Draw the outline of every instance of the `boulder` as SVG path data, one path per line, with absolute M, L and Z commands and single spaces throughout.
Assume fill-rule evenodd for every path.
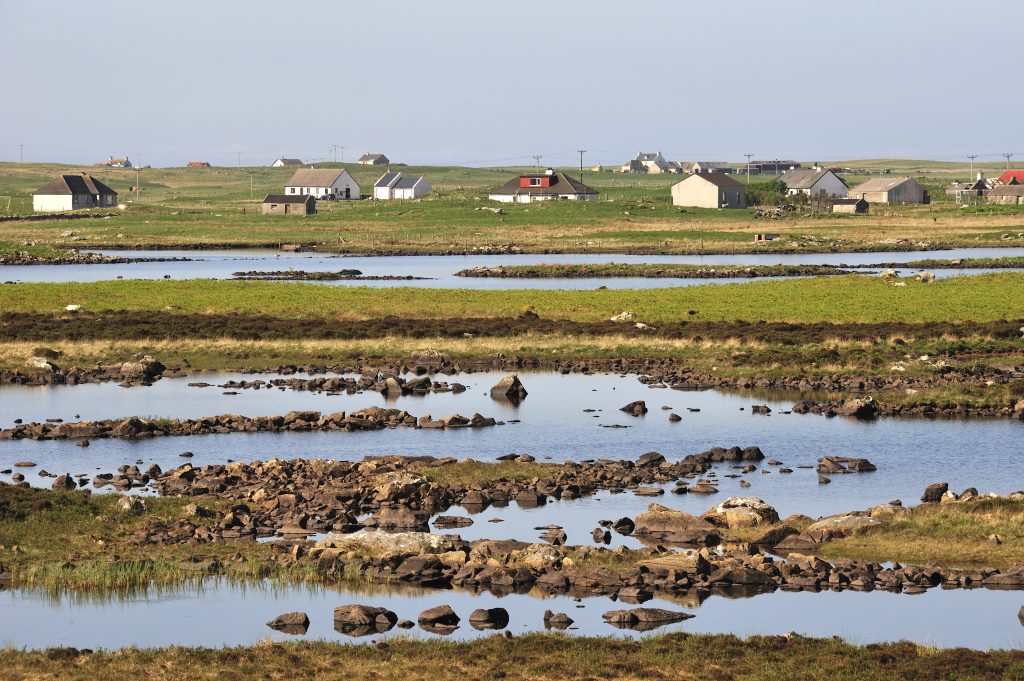
M 77 485 L 76 481 L 68 474 L 58 476 L 53 482 L 51 487 L 55 490 L 63 490 L 68 491 L 76 489 Z
M 938 483 L 934 483 L 927 486 L 920 500 L 925 503 L 931 503 L 940 502 L 943 496 L 948 490 L 948 482 L 942 482 Z
M 853 533 L 878 524 L 878 521 L 866 515 L 840 514 L 824 518 L 812 524 L 806 529 L 804 533 L 826 532 L 834 536 L 840 536 Z
M 743 528 L 776 523 L 779 522 L 779 516 L 776 510 L 761 499 L 754 497 L 731 497 L 706 511 L 701 517 L 717 526 L 733 529 Z
M 491 397 L 508 399 L 513 401 L 517 401 L 526 397 L 528 393 L 516 374 L 512 374 L 502 379 L 490 389 L 490 393 Z
M 775 587 L 775 581 L 770 575 L 755 568 L 744 565 L 737 565 L 717 569 L 708 576 L 708 581 L 714 584 L 722 584 L 761 587 Z
M 123 363 L 120 369 L 121 376 L 128 378 L 152 378 L 161 374 L 167 368 L 160 362 L 147 354 L 143 356 L 137 356 L 131 360 Z
M 396 624 L 398 619 L 395 613 L 384 608 L 354 604 L 337 607 L 334 611 L 334 628 L 338 631 L 353 636 L 361 636 L 389 631 Z
M 634 521 L 628 517 L 622 517 L 614 522 L 611 526 L 617 533 L 628 536 L 634 532 L 636 528 Z
M 498 630 L 506 628 L 509 623 L 509 613 L 503 608 L 499 608 L 480 609 L 474 610 L 469 617 L 469 623 L 474 629 L 481 630 Z
M 316 543 L 315 548 L 329 549 L 339 552 L 352 551 L 358 553 L 368 553 L 383 559 L 403 558 L 426 553 L 441 554 L 461 549 L 461 543 L 452 537 L 424 532 L 411 532 L 389 533 L 375 531 L 361 530 L 351 534 L 338 535 L 332 534 Z
M 638 630 L 648 630 L 692 618 L 691 614 L 657 608 L 635 608 L 627 610 L 615 610 L 604 613 L 602 617 L 606 622 L 618 628 Z
M 648 409 L 646 406 L 645 401 L 641 400 L 637 400 L 626 405 L 620 408 L 620 411 L 636 416 L 641 416 L 647 413 Z
M 130 496 L 121 496 L 116 503 L 116 508 L 123 513 L 130 513 L 135 514 L 145 512 L 147 508 L 145 503 L 141 498 Z
M 307 632 L 310 622 L 307 614 L 303 612 L 289 612 L 281 615 L 267 622 L 267 626 L 273 629 L 292 635 L 303 635 Z
M 461 620 L 451 607 L 447 605 L 442 605 L 422 611 L 419 616 L 418 621 L 421 626 L 425 625 L 451 627 L 456 627 Z
M 654 451 L 650 451 L 640 456 L 637 460 L 636 465 L 639 467 L 656 467 L 665 462 L 664 456 L 658 452 Z
M 564 613 L 554 613 L 550 610 L 546 610 L 543 616 L 543 621 L 545 629 L 555 628 L 561 630 L 566 629 L 574 623 L 574 620 Z
M 681 544 L 716 545 L 720 539 L 716 529 L 710 522 L 687 513 L 656 504 L 651 504 L 645 512 L 638 515 L 635 521 L 635 533 L 640 536 L 653 538 Z
M 860 419 L 868 419 L 875 418 L 878 413 L 878 406 L 872 397 L 868 396 L 867 397 L 844 400 L 842 404 L 835 410 L 838 415 L 854 417 Z

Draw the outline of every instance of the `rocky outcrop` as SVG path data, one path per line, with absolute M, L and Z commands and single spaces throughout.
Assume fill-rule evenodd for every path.
M 780 521 L 776 510 L 759 498 L 753 497 L 731 497 L 711 508 L 700 517 L 716 526 L 736 529 L 776 523 Z
M 682 621 L 692 618 L 691 614 L 657 608 L 635 608 L 627 610 L 615 610 L 604 613 L 602 617 L 606 622 L 618 628 L 642 631 L 651 630 L 665 625 Z
M 393 612 L 384 608 L 362 605 L 347 605 L 334 608 L 334 630 L 352 636 L 364 636 L 388 631 L 395 626 L 398 620 L 397 615 Z
M 517 374 L 513 374 L 502 379 L 490 389 L 490 397 L 506 399 L 512 401 L 518 401 L 524 399 L 528 394 Z
M 651 504 L 646 512 L 639 514 L 635 520 L 635 534 L 642 537 L 648 537 L 676 544 L 712 546 L 718 543 L 719 537 L 714 525 L 702 518 L 657 504 Z

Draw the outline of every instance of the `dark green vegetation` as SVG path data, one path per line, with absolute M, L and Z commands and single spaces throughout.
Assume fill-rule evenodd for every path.
M 904 268 L 935 269 L 995 269 L 1024 268 L 1024 257 L 1003 257 L 999 258 L 973 258 L 951 259 L 921 259 L 903 263 L 890 263 L 885 266 Z
M 444 679 L 581 679 L 728 681 L 833 679 L 837 681 L 955 681 L 1019 679 L 1024 673 L 1024 651 L 936 650 L 908 643 L 856 646 L 836 640 L 809 639 L 798 636 L 755 637 L 745 640 L 733 636 L 672 634 L 628 641 L 605 638 L 580 638 L 551 634 L 532 634 L 506 639 L 499 635 L 468 643 L 395 639 L 382 646 L 330 643 L 266 643 L 247 648 L 205 649 L 178 648 L 87 653 L 68 648 L 28 653 L 9 650 L 0 652 L 0 666 L 12 680 L 66 679 L 132 681 L 139 678 L 248 680 L 383 679 L 414 681 Z
M 609 263 L 605 264 L 548 264 L 481 267 L 459 271 L 456 276 L 490 278 L 617 278 L 621 277 L 644 278 L 687 278 L 712 279 L 841 275 L 850 273 L 838 267 L 827 265 L 728 265 L 626 264 Z
M 396 167 L 406 173 L 425 175 L 436 191 L 420 200 L 404 202 L 321 202 L 315 216 L 260 216 L 258 203 L 266 193 L 280 192 L 293 171 L 288 168 L 174 168 L 134 170 L 71 168 L 54 164 L 0 164 L 0 209 L 20 215 L 31 213 L 31 192 L 60 172 L 91 172 L 118 191 L 127 208 L 108 219 L 4 221 L 5 240 L 82 247 L 175 247 L 276 246 L 290 243 L 316 246 L 320 250 L 359 253 L 393 253 L 502 252 L 511 247 L 527 252 L 676 253 L 880 251 L 961 246 L 1021 245 L 1024 208 L 1009 206 L 983 206 L 960 209 L 946 199 L 943 189 L 948 181 L 964 174 L 956 167 L 915 167 L 913 171 L 930 190 L 937 203 L 929 206 L 876 206 L 869 215 L 816 214 L 804 206 L 776 221 L 756 217 L 755 210 L 680 209 L 671 205 L 669 187 L 682 178 L 677 175 L 627 175 L 604 171 L 585 171 L 583 180 L 599 190 L 601 199 L 594 202 L 548 202 L 523 205 L 497 204 L 486 199 L 490 190 L 526 168 Z M 384 170 L 352 164 L 346 166 L 366 192 Z M 750 189 L 772 205 L 781 197 L 770 189 L 776 178 L 752 177 Z M 753 235 L 768 232 L 780 235 L 776 241 L 754 244 Z M 855 174 L 845 177 L 852 185 L 868 176 Z M 129 191 L 138 181 L 141 191 Z

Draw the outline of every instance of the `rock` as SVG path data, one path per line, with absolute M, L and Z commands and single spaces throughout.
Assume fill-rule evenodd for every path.
M 561 630 L 566 629 L 574 623 L 574 620 L 564 613 L 554 613 L 550 610 L 546 610 L 543 616 L 543 622 L 546 629 L 554 628 Z M 1024 612 L 1024 606 L 1021 611 Z
M 296 635 L 303 635 L 307 632 L 310 622 L 307 614 L 303 612 L 289 612 L 281 615 L 267 622 L 267 626 L 271 628 L 287 634 Z
M 433 522 L 434 526 L 443 529 L 450 529 L 471 526 L 474 522 L 471 518 L 463 516 L 440 515 L 435 518 Z
M 775 587 L 776 583 L 770 575 L 755 568 L 744 565 L 736 565 L 717 569 L 708 576 L 708 581 L 713 584 L 722 584 L 758 587 Z
M 44 357 L 31 357 L 26 361 L 26 365 L 31 368 L 40 370 L 51 373 L 61 370 L 58 366 L 48 359 Z
M 116 503 L 116 508 L 121 512 L 134 514 L 145 512 L 147 508 L 145 503 L 141 498 L 130 496 L 121 496 Z
M 418 621 L 421 626 L 426 625 L 450 627 L 456 627 L 461 620 L 449 605 L 441 605 L 422 611 L 418 617 Z
M 513 401 L 517 401 L 525 398 L 528 394 L 517 374 L 513 374 L 502 379 L 490 389 L 490 393 L 491 397 L 505 398 Z
M 680 416 L 674 412 L 669 414 L 668 419 L 671 422 L 678 422 L 682 420 L 681 416 Z
M 810 533 L 826 531 L 830 533 L 834 536 L 839 536 L 856 532 L 867 527 L 875 526 L 879 522 L 867 515 L 840 514 L 822 519 L 808 526 L 805 532 Z
M 635 533 L 639 535 L 681 544 L 716 545 L 720 539 L 714 525 L 703 519 L 684 512 L 672 509 L 656 504 L 651 504 L 647 511 L 637 516 L 635 523 Z
M 831 483 L 831 479 L 823 475 L 819 474 L 818 477 L 818 483 L 821 484 L 827 484 Z
M 695 616 L 686 613 L 656 608 L 635 608 L 628 610 L 616 610 L 603 613 L 602 618 L 608 623 L 618 628 L 638 630 L 649 630 L 669 624 L 686 620 Z
M 628 536 L 634 532 L 636 526 L 633 520 L 628 517 L 622 517 L 614 522 L 611 526 L 617 533 Z
M 315 548 L 331 549 L 339 552 L 352 551 L 362 554 L 370 553 L 383 559 L 401 558 L 428 553 L 437 554 L 450 552 L 460 548 L 460 544 L 453 537 L 422 532 L 411 532 L 389 533 L 375 531 L 361 530 L 352 534 L 338 535 L 332 534 L 316 543 Z
M 509 615 L 506 609 L 500 608 L 480 609 L 474 610 L 469 617 L 469 623 L 474 629 L 481 630 L 498 630 L 506 628 L 509 623 Z
M 148 355 L 139 356 L 121 365 L 120 374 L 125 377 L 132 378 L 153 378 L 161 374 L 166 368 L 163 364 Z
M 943 496 L 948 490 L 948 482 L 942 482 L 938 483 L 934 483 L 927 486 L 920 500 L 925 503 L 933 503 L 940 502 Z
M 641 468 L 648 467 L 656 467 L 665 462 L 664 456 L 658 452 L 654 451 L 650 451 L 640 456 L 637 460 L 636 465 Z
M 701 517 L 714 525 L 734 529 L 750 527 L 780 522 L 777 511 L 761 499 L 754 497 L 731 497 L 706 511 Z
M 598 543 L 609 544 L 611 540 L 611 532 L 601 527 L 593 529 L 592 534 L 593 542 Z
M 626 405 L 620 408 L 620 411 L 636 416 L 642 416 L 648 412 L 645 401 L 641 400 L 637 400 Z
M 77 486 L 77 484 L 73 478 L 68 474 L 58 476 L 53 482 L 51 487 L 55 490 L 63 490 L 67 491 L 74 490 Z
M 617 322 L 624 322 L 633 321 L 635 317 L 634 313 L 630 311 L 623 311 L 609 318 L 610 321 Z
M 878 406 L 872 397 L 868 397 L 844 400 L 842 404 L 837 408 L 836 413 L 843 416 L 849 416 L 861 419 L 868 419 L 875 418 L 878 413 Z
M 353 636 L 361 636 L 389 631 L 396 624 L 398 619 L 395 613 L 384 608 L 361 605 L 347 605 L 334 608 L 334 628 L 338 631 Z

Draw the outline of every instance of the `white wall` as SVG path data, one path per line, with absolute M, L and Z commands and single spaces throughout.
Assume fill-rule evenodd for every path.
M 69 211 L 74 209 L 72 195 L 33 195 L 33 210 L 39 212 L 46 212 Z

